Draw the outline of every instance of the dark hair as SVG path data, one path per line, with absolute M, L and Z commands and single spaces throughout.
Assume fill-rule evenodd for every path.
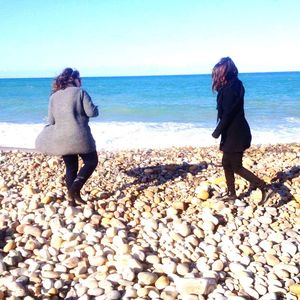
M 53 93 L 59 90 L 64 89 L 68 86 L 73 85 L 75 86 L 75 79 L 80 79 L 80 75 L 79 71 L 75 70 L 74 70 L 71 68 L 65 68 L 62 73 L 55 78 L 52 85 L 52 93 Z
M 217 92 L 226 84 L 231 80 L 234 78 L 238 77 L 238 70 L 234 63 L 230 57 L 223 57 L 225 58 L 221 58 L 219 62 L 214 66 L 212 73 L 212 90 Z

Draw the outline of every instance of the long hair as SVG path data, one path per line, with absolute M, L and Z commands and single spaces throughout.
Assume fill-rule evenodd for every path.
M 65 68 L 61 74 L 56 77 L 53 81 L 52 86 L 52 93 L 54 93 L 59 90 L 64 89 L 69 86 L 71 85 L 76 86 L 75 83 L 75 79 L 80 79 L 80 76 L 79 71 L 75 70 L 74 70 L 71 68 Z
M 230 57 L 223 57 L 225 58 L 221 58 L 219 62 L 214 66 L 212 73 L 212 91 L 217 92 L 232 79 L 238 76 L 238 70 L 234 63 Z

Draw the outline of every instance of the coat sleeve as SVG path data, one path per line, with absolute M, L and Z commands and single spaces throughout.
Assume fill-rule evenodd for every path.
M 48 108 L 48 117 L 47 121 L 48 125 L 53 125 L 55 124 L 55 120 L 52 109 L 52 101 L 50 98 Z
M 90 96 L 89 95 L 86 91 L 82 90 L 82 100 L 83 108 L 85 112 L 88 117 L 97 117 L 99 113 L 98 111 L 98 107 L 95 105 L 93 103 Z
M 239 102 L 239 98 L 236 94 L 233 89 L 229 88 L 223 91 L 223 95 L 221 104 L 222 108 L 222 115 L 213 133 L 212 134 L 213 137 L 218 138 L 230 124 L 238 110 L 237 110 Z

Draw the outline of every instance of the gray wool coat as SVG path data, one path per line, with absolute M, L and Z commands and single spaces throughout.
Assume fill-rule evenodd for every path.
M 38 136 L 35 145 L 37 150 L 43 153 L 51 155 L 83 154 L 92 152 L 96 150 L 96 146 L 88 124 L 89 118 L 98 116 L 98 108 L 93 103 L 87 92 L 78 87 L 70 86 L 63 90 L 59 90 L 50 96 L 48 112 L 48 125 L 46 125 Z

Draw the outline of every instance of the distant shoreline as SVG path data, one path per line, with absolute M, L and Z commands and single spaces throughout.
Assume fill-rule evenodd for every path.
M 94 75 L 82 76 L 83 80 L 85 78 L 127 78 L 148 77 L 168 77 L 189 76 L 209 76 L 212 74 L 210 73 L 201 73 L 197 74 L 194 73 L 190 74 L 152 74 L 146 75 L 148 74 L 142 75 Z M 254 74 L 268 74 L 289 73 L 300 73 L 300 69 L 299 71 L 266 71 L 246 72 L 242 72 L 238 73 L 241 75 Z M 44 77 L 35 77 L 37 76 L 30 77 L 32 76 L 26 77 L 21 76 L 19 77 L 2 77 L 0 74 L 0 80 L 4 80 L 31 79 L 43 79 L 52 80 L 56 75 Z

